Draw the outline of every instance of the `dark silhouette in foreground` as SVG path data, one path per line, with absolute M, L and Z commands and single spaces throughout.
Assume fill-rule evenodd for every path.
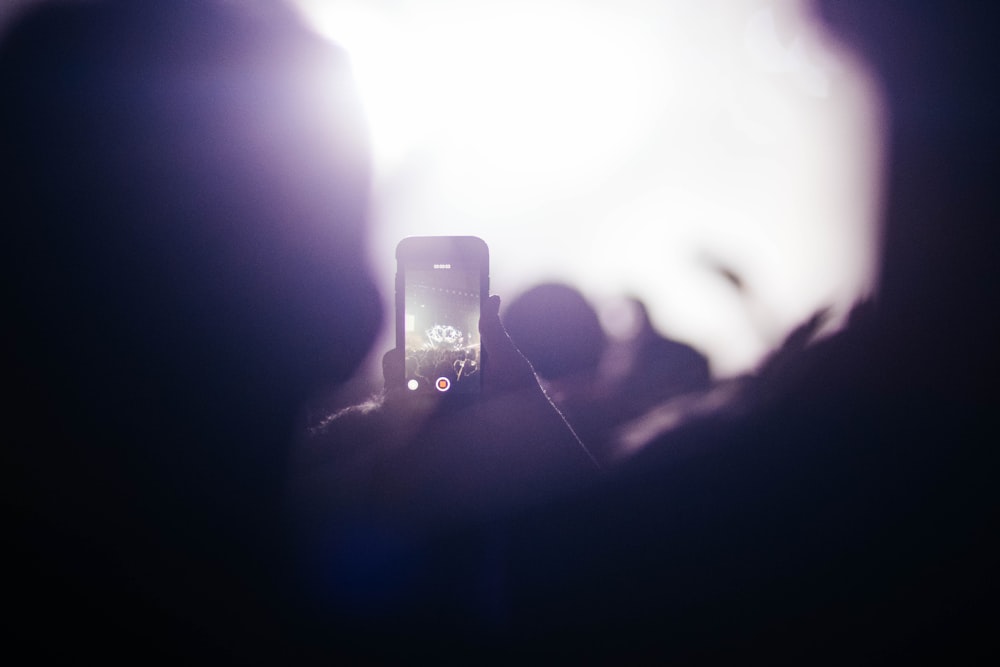
M 953 662 L 963 652 L 994 653 L 996 447 L 993 442 L 999 316 L 992 304 L 997 257 L 991 165 L 998 153 L 989 90 L 995 9 L 917 2 L 899 8 L 860 1 L 821 5 L 832 26 L 873 64 L 891 104 L 885 250 L 880 299 L 840 334 L 781 356 L 750 406 L 686 423 L 655 440 L 597 482 L 588 480 L 587 460 L 501 327 L 495 298 L 481 323 L 491 395 L 471 412 L 447 414 L 385 398 L 379 417 L 326 443 L 374 461 L 367 479 L 320 467 L 297 507 L 309 538 L 299 571 L 287 574 L 281 492 L 295 407 L 322 382 L 347 378 L 371 344 L 379 310 L 362 252 L 366 160 L 341 57 L 277 14 L 264 21 L 209 3 L 77 5 L 40 11 L 14 29 L 0 49 L 0 159 L 5 212 L 4 285 L 10 297 L 3 363 L 12 388 L 7 504 L 15 514 L 7 534 L 17 580 L 9 595 L 15 643 L 40 657 L 125 659 L 153 655 L 188 661 L 329 662 L 341 656 L 373 663 L 466 653 L 509 663 L 523 658 L 631 662 L 651 656 L 679 661 L 885 662 L 905 656 Z M 398 372 L 400 357 L 388 354 L 386 375 Z
M 254 661 L 299 643 L 284 567 L 287 538 L 281 507 L 295 416 L 300 402 L 327 382 L 349 378 L 369 348 L 382 313 L 362 248 L 369 171 L 366 135 L 344 56 L 277 7 L 249 13 L 221 2 L 114 2 L 43 6 L 11 26 L 0 49 L 0 204 L 3 208 L 4 378 L 8 387 L 5 504 L 14 515 L 5 536 L 13 582 L 5 594 L 12 637 L 35 658 L 115 660 L 138 656 L 201 661 Z

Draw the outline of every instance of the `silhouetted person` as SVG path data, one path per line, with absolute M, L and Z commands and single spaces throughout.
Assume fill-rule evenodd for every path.
M 576 375 L 596 374 L 608 341 L 595 309 L 578 290 L 567 285 L 556 283 L 546 283 L 528 289 L 510 302 L 503 313 L 505 325 L 513 341 L 529 361 L 540 377 L 546 380 L 557 380 Z
M 370 346 L 381 312 L 362 246 L 369 171 L 366 134 L 343 54 L 308 32 L 279 6 L 245 11 L 230 2 L 88 2 L 40 7 L 12 26 L 0 48 L 0 165 L 5 306 L 4 375 L 7 386 L 7 506 L 15 512 L 6 536 L 16 586 L 6 594 L 10 635 L 35 658 L 125 657 L 248 661 L 283 655 L 298 617 L 284 614 L 284 533 L 280 505 L 297 405 L 321 384 L 349 378 Z
M 655 406 L 679 395 L 707 390 L 711 382 L 707 359 L 691 347 L 663 337 L 654 329 L 643 304 L 635 299 L 631 304 L 639 321 L 634 334 L 628 340 L 612 342 L 605 333 L 595 309 L 578 290 L 565 284 L 549 283 L 531 288 L 516 298 L 504 311 L 504 321 L 513 341 L 532 364 L 554 402 L 586 445 L 602 463 L 613 464 L 623 453 L 613 439 L 616 429 Z
M 614 379 L 614 398 L 618 405 L 619 416 L 617 422 L 635 418 L 649 410 L 679 396 L 703 393 L 711 387 L 712 380 L 707 357 L 689 345 L 663 336 L 654 327 L 644 303 L 634 298 L 628 301 L 636 321 L 635 332 L 627 338 L 617 342 L 613 350 L 615 358 L 609 373 Z
M 596 311 L 579 290 L 562 283 L 543 283 L 527 290 L 511 301 L 504 311 L 504 324 L 518 348 L 531 363 L 547 393 L 595 458 L 602 464 L 610 463 L 609 436 L 617 417 L 612 388 L 604 381 L 602 364 L 610 343 Z
M 499 318 L 500 298 L 494 295 L 488 299 L 479 324 L 483 345 L 482 394 L 472 402 L 452 404 L 410 394 L 400 379 L 404 360 L 399 348 L 384 355 L 387 388 L 369 401 L 332 414 L 307 434 L 296 457 L 292 494 L 300 529 L 307 543 L 303 567 L 323 567 L 314 558 L 329 559 L 351 535 L 342 535 L 344 527 L 383 531 L 417 545 L 429 534 L 453 529 L 486 516 L 501 515 L 546 503 L 592 481 L 599 471 L 596 462 L 543 391 L 530 363 L 512 342 Z M 325 595 L 336 598 L 338 591 L 321 591 Z
M 645 305 L 636 298 L 632 302 L 638 321 L 637 333 L 626 343 L 631 351 L 631 370 L 626 373 L 627 379 L 622 389 L 628 394 L 634 405 L 638 408 L 668 399 L 676 395 L 707 389 L 712 382 L 707 357 L 688 345 L 665 337 L 654 328 Z

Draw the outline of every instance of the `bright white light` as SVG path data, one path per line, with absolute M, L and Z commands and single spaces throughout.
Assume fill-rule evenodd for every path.
M 508 298 L 542 279 L 573 282 L 595 298 L 611 298 L 627 292 L 642 298 L 660 330 L 704 350 L 719 376 L 747 371 L 794 326 L 827 305 L 840 315 L 861 295 L 872 291 L 875 272 L 879 144 L 877 95 L 857 64 L 838 51 L 810 21 L 802 2 L 730 1 L 583 0 L 297 0 L 315 26 L 349 51 L 372 127 L 377 167 L 373 256 L 390 295 L 393 249 L 400 236 L 412 234 L 475 234 L 491 244 L 493 290 Z
M 473 2 L 367 3 L 299 0 L 316 27 L 349 50 L 374 131 L 374 140 L 380 165 L 392 169 L 410 152 L 432 146 L 431 151 L 462 151 L 477 161 L 477 167 L 497 172 L 532 173 L 543 177 L 571 180 L 600 163 L 593 158 L 621 157 L 642 141 L 641 129 L 649 123 L 655 87 L 650 86 L 655 37 L 642 20 L 595 5 L 584 5 L 569 12 L 562 2 Z

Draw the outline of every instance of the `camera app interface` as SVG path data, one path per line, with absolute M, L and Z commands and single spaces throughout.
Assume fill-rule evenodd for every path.
M 406 387 L 412 391 L 450 393 L 472 393 L 480 390 L 480 336 L 478 328 L 480 313 L 480 276 L 477 270 L 445 264 L 435 264 L 428 268 L 410 268 L 405 273 L 404 313 L 406 376 Z

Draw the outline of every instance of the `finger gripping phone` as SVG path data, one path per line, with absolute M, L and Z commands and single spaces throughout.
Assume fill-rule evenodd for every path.
M 485 242 L 476 236 L 429 236 L 403 238 L 396 247 L 397 266 L 395 287 L 396 347 L 404 350 L 405 368 L 402 379 L 406 392 L 421 395 L 473 398 L 481 392 L 484 360 L 479 329 L 480 313 L 489 293 L 489 252 Z

